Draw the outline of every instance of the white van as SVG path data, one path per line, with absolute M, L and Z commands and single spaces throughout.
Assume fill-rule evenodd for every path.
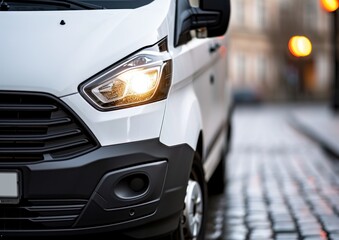
M 207 182 L 213 191 L 222 191 L 224 187 L 224 155 L 229 140 L 231 103 L 225 67 L 226 53 L 224 34 L 228 26 L 230 11 L 230 0 L 0 0 L 0 236 L 76 235 L 104 232 L 112 232 L 135 238 L 147 239 L 158 236 L 167 236 L 171 239 L 203 239 L 206 219 Z

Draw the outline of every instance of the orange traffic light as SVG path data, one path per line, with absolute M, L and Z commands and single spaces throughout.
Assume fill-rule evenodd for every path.
M 303 36 L 293 36 L 289 41 L 288 45 L 289 49 L 292 54 L 293 55 L 297 57 L 305 57 L 311 54 L 312 50 L 312 44 L 310 40 L 307 37 Z
M 321 0 L 321 5 L 325 10 L 329 12 L 333 12 L 337 10 L 339 6 L 339 0 Z

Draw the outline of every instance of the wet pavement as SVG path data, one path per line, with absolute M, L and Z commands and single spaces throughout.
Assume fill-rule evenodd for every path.
M 315 143 L 310 140 L 294 128 L 290 123 L 291 113 L 303 109 L 302 105 L 295 108 L 284 106 L 258 106 L 237 108 L 233 118 L 233 136 L 231 150 L 227 159 L 227 176 L 228 184 L 225 194 L 217 196 L 211 196 L 209 202 L 209 213 L 208 228 L 206 239 L 240 240 L 244 239 L 267 240 L 271 239 L 284 240 L 302 239 L 309 240 L 326 239 L 339 240 L 339 160 L 329 156 Z
M 302 131 L 309 137 L 315 141 L 334 155 L 339 159 L 339 112 L 334 113 L 327 105 L 321 104 L 301 108 L 297 111 L 293 112 L 291 120 L 292 120 L 292 124 Z

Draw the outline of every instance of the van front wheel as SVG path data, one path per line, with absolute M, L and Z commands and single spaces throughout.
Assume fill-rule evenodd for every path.
M 177 230 L 172 234 L 172 240 L 203 240 L 204 238 L 206 222 L 206 217 L 207 195 L 206 184 L 204 176 L 204 172 L 202 167 L 202 163 L 200 155 L 196 152 L 194 159 L 190 176 L 187 186 L 186 190 L 186 194 L 184 202 L 184 208 L 181 219 Z

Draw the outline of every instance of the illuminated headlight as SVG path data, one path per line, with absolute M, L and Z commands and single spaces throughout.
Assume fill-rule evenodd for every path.
M 112 110 L 135 106 L 165 99 L 167 96 L 171 82 L 172 70 L 172 63 L 167 48 L 167 42 L 164 40 L 158 44 L 149 48 L 142 50 L 118 64 L 99 74 L 88 81 L 80 87 L 82 95 L 93 105 L 100 110 Z

